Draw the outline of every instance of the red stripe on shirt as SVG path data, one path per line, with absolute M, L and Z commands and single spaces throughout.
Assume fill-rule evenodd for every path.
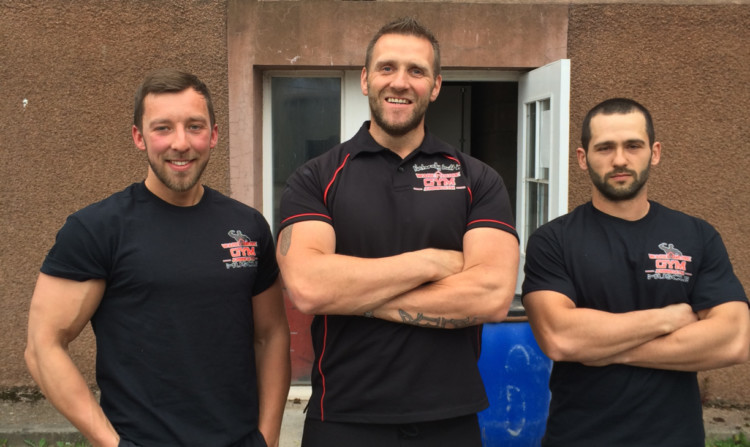
M 457 158 L 453 157 L 443 154 L 444 157 L 456 162 L 457 163 L 460 165 L 461 165 L 460 161 Z
M 309 216 L 316 216 L 323 217 L 329 220 L 333 219 L 329 216 L 324 214 L 316 213 L 301 213 L 303 214 L 299 214 L 291 216 L 283 220 L 281 223 L 282 224 L 289 220 L 300 217 Z
M 514 231 L 516 231 L 515 227 L 511 225 L 501 221 L 489 219 L 479 219 L 471 222 L 470 221 L 467 227 L 472 225 L 473 224 L 481 222 L 490 222 L 499 224 L 510 228 Z
M 320 402 L 321 421 L 325 421 L 324 412 L 324 398 L 326 393 L 326 389 L 325 376 L 323 372 L 322 367 L 323 358 L 325 354 L 328 324 L 328 320 L 327 315 L 323 317 L 324 319 L 324 337 L 322 351 L 319 359 L 318 366 L 318 370 L 320 374 L 322 383 L 322 392 Z
M 331 180 L 327 186 L 324 193 L 324 205 L 327 205 L 327 195 L 329 190 L 331 186 L 335 180 L 338 173 L 342 170 L 344 166 L 347 162 L 350 155 L 351 154 L 347 154 L 344 160 L 341 165 L 337 168 Z

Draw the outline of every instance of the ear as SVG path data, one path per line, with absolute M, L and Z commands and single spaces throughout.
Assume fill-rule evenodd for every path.
M 430 101 L 433 102 L 437 99 L 441 87 L 442 81 L 442 77 L 443 76 L 439 75 L 435 78 L 435 83 L 432 90 L 430 98 Z
M 215 124 L 214 125 L 211 132 L 210 144 L 210 148 L 213 149 L 216 145 L 218 141 L 218 126 L 219 125 Z
M 586 150 L 580 147 L 576 149 L 576 154 L 579 166 L 581 169 L 587 171 L 588 169 L 587 159 L 586 158 L 587 155 Z
M 363 66 L 361 73 L 361 90 L 364 96 L 368 96 L 367 75 L 367 68 Z
M 139 150 L 144 151 L 146 150 L 146 147 L 143 135 L 142 134 L 138 129 L 136 125 L 133 125 L 131 131 L 133 140 L 136 146 Z
M 661 142 L 655 142 L 652 147 L 651 162 L 651 166 L 656 166 L 660 161 L 662 147 L 660 143 Z

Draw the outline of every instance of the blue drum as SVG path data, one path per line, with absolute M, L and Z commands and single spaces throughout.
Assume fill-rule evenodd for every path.
M 536 342 L 526 317 L 512 317 L 503 323 L 484 324 L 481 356 L 479 362 L 479 367 L 491 406 L 478 414 L 484 447 L 539 446 L 544 433 L 550 398 L 548 383 L 553 362 L 541 350 Z

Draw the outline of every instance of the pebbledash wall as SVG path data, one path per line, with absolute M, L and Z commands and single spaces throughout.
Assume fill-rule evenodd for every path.
M 193 71 L 205 80 L 213 92 L 221 138 L 204 177 L 205 183 L 258 208 L 262 207 L 261 80 L 264 69 L 360 68 L 366 43 L 379 26 L 394 17 L 414 15 L 433 30 L 442 43 L 444 68 L 532 69 L 561 58 L 571 59 L 570 158 L 569 208 L 573 208 L 590 197 L 588 178 L 576 166 L 574 155 L 583 115 L 592 105 L 610 96 L 631 96 L 651 108 L 664 154 L 650 181 L 651 198 L 708 220 L 721 232 L 736 271 L 747 290 L 750 286 L 749 182 L 743 180 L 750 168 L 748 155 L 750 86 L 750 4 L 744 1 L 663 2 L 531 2 L 347 1 L 141 0 L 133 2 L 0 0 L 0 283 L 0 391 L 34 387 L 23 361 L 29 303 L 38 269 L 60 226 L 71 212 L 145 178 L 146 162 L 130 141 L 133 91 L 147 70 L 167 66 Z M 706 401 L 750 406 L 750 364 L 699 374 Z M 94 385 L 94 340 L 89 326 L 71 346 L 71 354 L 89 382 Z M 300 56 L 292 67 L 286 55 Z

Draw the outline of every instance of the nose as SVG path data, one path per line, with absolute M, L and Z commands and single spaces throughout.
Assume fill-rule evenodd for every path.
M 615 151 L 613 163 L 614 166 L 626 166 L 627 164 L 627 160 L 625 156 L 625 151 L 623 147 L 618 147 Z
M 172 143 L 172 149 L 179 151 L 184 151 L 189 149 L 189 146 L 186 129 L 182 126 L 176 126 L 174 133 L 174 137 Z
M 403 69 L 399 69 L 394 75 L 391 81 L 391 86 L 395 89 L 404 89 L 408 88 L 408 75 L 407 70 Z

